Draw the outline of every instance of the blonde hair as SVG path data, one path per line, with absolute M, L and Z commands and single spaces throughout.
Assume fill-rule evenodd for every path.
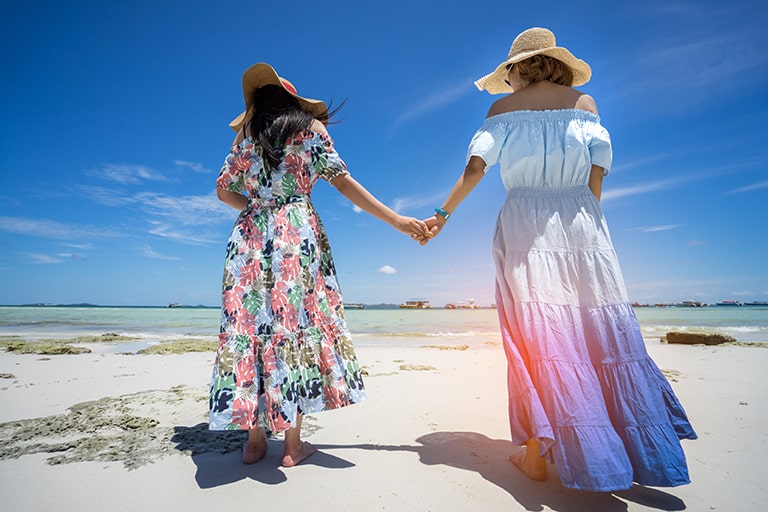
M 518 67 L 519 76 L 524 80 L 532 83 L 547 80 L 557 84 L 568 86 L 572 86 L 574 79 L 573 72 L 570 67 L 561 61 L 552 57 L 545 55 L 535 55 L 513 65 Z

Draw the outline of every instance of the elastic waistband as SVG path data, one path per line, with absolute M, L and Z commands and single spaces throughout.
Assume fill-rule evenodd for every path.
M 571 197 L 582 196 L 586 194 L 591 194 L 591 191 L 587 185 L 577 185 L 579 186 L 559 187 L 515 187 L 509 190 L 508 197 Z
M 251 210 L 278 209 L 288 204 L 304 202 L 306 203 L 310 203 L 310 197 L 306 195 L 300 195 L 296 196 L 292 196 L 278 197 L 267 200 L 256 198 L 249 199 L 248 206 L 247 208 Z

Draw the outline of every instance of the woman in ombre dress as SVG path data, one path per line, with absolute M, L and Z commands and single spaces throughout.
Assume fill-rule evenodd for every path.
M 667 380 L 648 355 L 635 314 L 628 299 L 620 267 L 599 202 L 603 177 L 608 173 L 612 159 L 610 136 L 602 124 L 593 98 L 572 88 L 589 81 L 591 67 L 557 44 L 551 31 L 534 27 L 517 36 L 506 59 L 495 71 L 475 82 L 476 86 L 493 94 L 510 93 L 492 104 L 486 119 L 469 144 L 466 168 L 442 207 L 426 222 L 436 236 L 454 211 L 492 165 L 499 163 L 502 180 L 508 193 L 498 217 L 493 246 L 496 275 L 496 300 L 508 371 L 509 416 L 512 442 L 525 447 L 509 459 L 531 479 L 546 480 L 549 462 L 554 464 L 565 487 L 595 491 L 627 490 L 634 483 L 653 486 L 675 486 L 690 482 L 680 439 L 697 437 Z

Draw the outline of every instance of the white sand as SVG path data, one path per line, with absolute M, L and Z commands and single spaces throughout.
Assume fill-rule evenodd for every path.
M 527 479 L 506 461 L 511 450 L 506 415 L 505 362 L 501 347 L 488 345 L 463 351 L 431 348 L 358 347 L 358 357 L 369 373 L 366 382 L 369 398 L 364 404 L 307 417 L 305 437 L 321 451 L 296 468 L 280 468 L 281 441 L 273 440 L 267 458 L 252 467 L 239 463 L 239 451 L 222 452 L 238 447 L 240 433 L 214 434 L 206 431 L 207 389 L 213 353 L 139 356 L 108 354 L 49 356 L 0 354 L 0 371 L 16 377 L 0 379 L 0 434 L 3 458 L 0 462 L 0 509 L 11 511 L 170 510 L 189 511 L 240 508 L 247 510 L 305 510 L 316 507 L 337 511 L 568 511 L 611 512 L 661 510 L 719 511 L 762 510 L 768 502 L 768 491 L 763 474 L 768 452 L 768 388 L 764 383 L 768 349 L 739 346 L 674 346 L 648 342 L 651 355 L 669 377 L 701 439 L 684 442 L 693 484 L 672 489 L 638 488 L 618 493 L 593 493 L 564 489 L 552 467 L 549 481 L 540 484 Z M 90 401 L 70 413 L 67 408 Z M 13 452 L 25 448 L 32 454 Z

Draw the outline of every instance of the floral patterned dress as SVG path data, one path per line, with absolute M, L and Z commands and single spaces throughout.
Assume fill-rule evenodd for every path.
M 283 149 L 283 159 L 277 169 L 266 167 L 259 148 L 249 137 L 231 148 L 217 180 L 217 188 L 247 194 L 250 200 L 235 222 L 227 246 L 222 288 L 222 308 L 219 344 L 212 375 L 209 403 L 209 428 L 213 430 L 248 429 L 264 427 L 273 432 L 285 431 L 293 426 L 298 414 L 307 414 L 354 404 L 366 399 L 360 370 L 344 316 L 344 309 L 327 235 L 311 201 L 311 191 L 319 176 L 329 181 L 348 172 L 328 135 L 306 130 L 287 140 Z

